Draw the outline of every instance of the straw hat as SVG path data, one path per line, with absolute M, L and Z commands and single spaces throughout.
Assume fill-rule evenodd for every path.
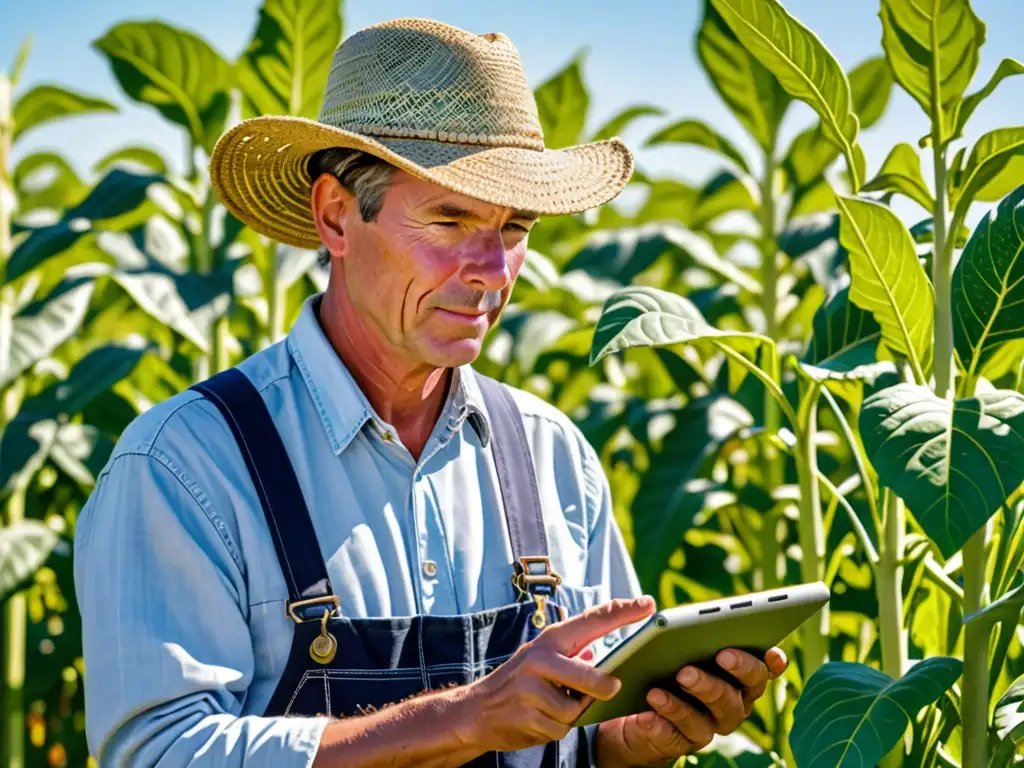
M 318 121 L 292 116 L 261 116 L 240 122 L 219 138 L 210 159 L 211 181 L 222 203 L 237 217 L 256 231 L 284 243 L 315 250 L 321 244 L 310 210 L 311 180 L 305 166 L 312 152 L 333 147 L 355 148 L 375 155 L 411 174 L 481 201 L 546 215 L 575 213 L 604 204 L 618 194 L 628 181 L 634 167 L 631 153 L 619 138 L 556 149 L 546 149 L 533 95 L 524 76 L 519 55 L 509 38 L 500 33 L 477 35 L 449 25 L 425 19 L 400 19 L 368 27 L 345 39 L 335 52 Z

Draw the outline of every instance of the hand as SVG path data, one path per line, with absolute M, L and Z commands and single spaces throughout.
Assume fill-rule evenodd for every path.
M 461 689 L 458 694 L 465 716 L 457 719 L 461 742 L 477 746 L 481 754 L 490 751 L 511 751 L 562 739 L 571 729 L 571 724 L 594 699 L 609 700 L 622 687 L 618 678 L 574 657 L 593 641 L 618 628 L 640 621 L 653 613 L 656 604 L 650 597 L 637 599 L 615 599 L 545 628 L 534 640 L 521 646 L 513 656 L 488 675 Z M 566 688 L 578 692 L 581 696 L 570 696 Z
M 704 704 L 711 714 L 705 714 L 667 691 L 655 688 L 648 692 L 647 701 L 654 710 L 604 722 L 599 726 L 598 745 L 598 764 L 605 766 L 657 766 L 704 748 L 712 741 L 714 734 L 730 734 L 750 715 L 755 701 L 763 695 L 768 681 L 783 674 L 789 663 L 780 648 L 771 648 L 763 661 L 752 655 L 733 649 L 722 650 L 716 657 L 717 663 L 741 683 L 743 688 L 737 689 L 723 679 L 691 666 L 683 667 L 676 678 L 680 685 Z

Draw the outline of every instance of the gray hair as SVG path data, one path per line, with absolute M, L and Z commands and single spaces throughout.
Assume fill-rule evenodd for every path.
M 337 178 L 343 187 L 358 200 L 361 218 L 366 222 L 375 221 L 382 207 L 384 195 L 396 167 L 378 157 L 359 150 L 343 148 L 332 148 L 313 153 L 306 166 L 312 181 L 325 172 Z M 317 263 L 323 268 L 330 264 L 330 254 L 322 245 L 317 252 Z

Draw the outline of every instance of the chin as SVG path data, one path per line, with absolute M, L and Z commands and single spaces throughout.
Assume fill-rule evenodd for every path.
M 483 344 L 482 339 L 468 338 L 467 339 L 451 340 L 444 342 L 436 342 L 430 345 L 424 356 L 427 362 L 439 368 L 454 368 L 473 363 L 479 357 Z

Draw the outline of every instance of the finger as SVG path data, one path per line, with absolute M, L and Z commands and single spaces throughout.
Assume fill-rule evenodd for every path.
M 648 692 L 647 701 L 664 722 L 668 725 L 688 743 L 692 751 L 702 749 L 711 742 L 715 734 L 715 723 L 709 716 L 697 711 L 694 707 L 662 689 L 655 688 Z M 659 751 L 677 746 L 679 741 L 675 735 L 666 733 L 662 730 L 658 747 Z
M 546 627 L 536 642 L 550 645 L 566 656 L 575 656 L 581 649 L 612 631 L 619 628 L 639 621 L 651 615 L 655 608 L 654 600 L 649 595 L 634 599 L 617 598 L 591 608 L 576 616 Z
M 566 692 L 543 680 L 535 678 L 529 682 L 524 684 L 528 686 L 528 699 L 534 708 L 539 710 L 556 722 L 562 725 L 569 725 L 577 719 L 592 700 L 588 698 L 584 701 L 569 696 Z
M 677 676 L 677 680 L 683 688 L 698 698 L 709 710 L 716 725 L 716 731 L 720 733 L 730 732 L 739 726 L 747 715 L 741 692 L 723 679 L 692 666 L 685 666 Z
M 716 660 L 720 666 L 734 677 L 747 689 L 754 689 L 759 687 L 763 691 L 765 685 L 772 675 L 765 663 L 755 656 L 745 652 L 734 649 L 727 649 L 722 651 L 717 655 Z
M 554 653 L 542 653 L 530 658 L 526 666 L 537 674 L 554 683 L 601 700 L 611 699 L 621 688 L 621 681 L 615 676 L 586 663 Z
M 528 733 L 537 737 L 537 743 L 543 743 L 561 740 L 568 732 L 569 726 L 553 718 L 546 712 L 538 708 L 530 708 L 518 715 L 521 728 Z
M 773 647 L 766 653 L 765 660 L 766 665 L 770 672 L 773 679 L 781 676 L 786 671 L 789 662 L 785 653 L 781 648 Z

